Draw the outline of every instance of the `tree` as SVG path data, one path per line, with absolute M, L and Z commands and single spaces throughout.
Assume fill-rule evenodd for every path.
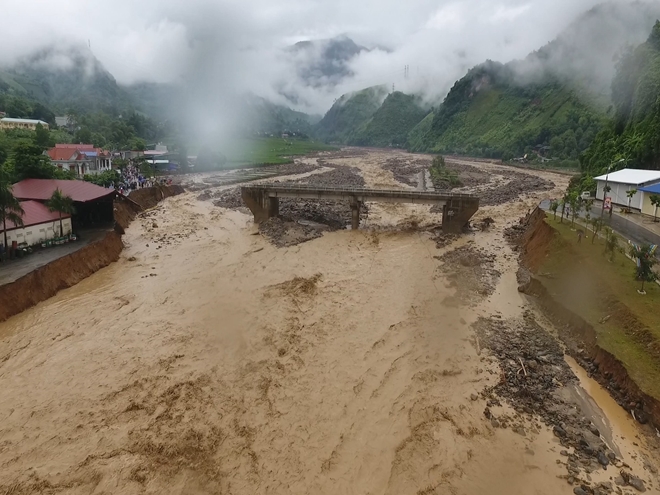
M 561 211 L 560 223 L 563 223 L 563 220 L 567 203 L 569 202 L 569 198 L 568 193 L 565 193 L 561 200 L 560 199 Z
M 144 151 L 146 148 L 146 143 L 144 139 L 138 138 L 132 138 L 129 144 L 131 149 L 133 150 L 140 151 Z
M 654 207 L 654 222 L 657 222 L 657 210 L 659 205 L 660 207 L 660 195 L 658 194 L 651 194 L 649 198 L 651 203 Z
M 128 160 L 120 158 L 113 160 L 113 165 L 114 165 L 122 171 L 124 171 L 128 165 Z
M 0 169 L 0 220 L 1 218 L 4 234 L 4 244 L 5 248 L 8 248 L 7 244 L 8 242 L 6 221 L 10 221 L 17 226 L 23 226 L 22 216 L 24 213 L 19 201 L 13 195 L 10 182 L 5 174 Z
M 553 213 L 554 217 L 553 218 L 555 221 L 556 219 L 557 210 L 559 206 L 559 202 L 555 200 L 553 200 L 550 205 L 550 209 Z
M 629 214 L 631 210 L 631 202 L 633 197 L 637 192 L 637 190 L 635 189 L 631 189 L 626 192 L 626 194 L 628 198 L 628 206 L 627 210 Z
M 92 140 L 92 134 L 89 128 L 83 127 L 76 131 L 73 139 L 76 144 L 89 144 Z
M 602 227 L 603 226 L 603 222 L 602 218 L 597 217 L 592 219 L 591 222 L 593 226 L 593 229 L 594 233 L 592 237 L 592 243 L 593 245 L 596 238 L 598 233 Z
M 657 260 L 653 254 L 654 249 L 652 249 L 650 245 L 646 244 L 639 246 L 633 244 L 630 249 L 630 254 L 633 259 L 636 259 L 635 279 L 641 281 L 641 288 L 638 292 L 641 294 L 646 294 L 644 290 L 644 282 L 654 282 L 657 278 L 657 274 L 653 271 L 653 267 L 657 262 Z
M 38 123 L 36 127 L 34 137 L 34 144 L 44 150 L 50 147 L 50 135 L 49 130 L 45 128 L 42 124 Z
M 569 203 L 571 210 L 571 226 L 574 226 L 576 216 L 578 215 L 581 206 L 581 202 L 577 193 L 578 192 L 573 192 L 569 194 Z
M 75 211 L 72 198 L 62 193 L 62 191 L 58 188 L 53 193 L 50 199 L 46 203 L 46 205 L 50 211 L 56 211 L 59 213 L 60 233 L 61 238 L 64 234 L 63 231 L 62 214 L 73 214 Z
M 618 237 L 611 228 L 605 228 L 605 236 L 606 240 L 605 245 L 605 253 L 609 254 L 608 258 L 610 262 L 613 262 L 616 250 L 618 246 Z
M 19 143 L 14 148 L 12 157 L 15 176 L 15 181 L 20 181 L 27 178 L 41 178 L 50 179 L 54 177 L 54 167 L 51 165 L 49 156 L 43 154 L 42 149 L 38 146 L 28 143 Z

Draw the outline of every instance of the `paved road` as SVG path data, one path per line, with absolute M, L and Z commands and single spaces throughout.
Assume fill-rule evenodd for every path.
M 653 244 L 660 245 L 660 235 L 657 234 L 631 221 L 624 217 L 614 214 L 610 218 L 606 210 L 604 216 L 605 224 L 609 226 L 619 234 L 637 244 Z M 600 206 L 592 206 L 592 218 L 600 217 L 601 211 Z M 550 204 L 550 200 L 545 200 L 539 205 L 542 209 L 548 211 Z M 581 212 L 581 217 L 584 217 L 584 212 Z
M 30 272 L 51 262 L 78 250 L 88 244 L 104 237 L 109 229 L 94 229 L 80 232 L 78 241 L 45 249 L 40 249 L 32 254 L 20 259 L 6 260 L 0 263 L 0 285 L 11 283 Z

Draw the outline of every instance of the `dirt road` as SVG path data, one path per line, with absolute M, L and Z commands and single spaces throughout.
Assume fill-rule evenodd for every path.
M 566 177 L 544 173 L 558 188 L 481 211 L 476 219 L 491 215 L 496 222 L 489 232 L 458 240 L 438 251 L 429 234 L 391 229 L 397 225 L 440 221 L 426 206 L 372 205 L 368 223 L 359 231 L 337 231 L 301 245 L 278 249 L 258 234 L 247 213 L 219 208 L 188 194 L 170 198 L 138 219 L 127 231 L 122 259 L 74 287 L 0 325 L 0 494 L 48 493 L 295 494 L 572 494 L 559 460 L 561 447 L 549 428 L 532 418 L 524 424 L 524 431 L 495 427 L 484 415 L 486 400 L 480 393 L 500 380 L 498 365 L 477 343 L 470 325 L 482 316 L 519 317 L 528 304 L 516 290 L 516 259 L 501 235 L 505 223 L 565 186 Z M 460 298 L 461 286 L 436 257 L 469 243 L 494 255 L 495 286 L 491 292 Z M 380 164 L 387 151 L 337 160 L 359 168 L 368 186 L 401 186 Z M 626 461 L 634 467 L 639 450 L 628 440 L 617 439 Z M 497 165 L 472 164 L 497 175 Z M 657 486 L 646 476 L 647 487 Z

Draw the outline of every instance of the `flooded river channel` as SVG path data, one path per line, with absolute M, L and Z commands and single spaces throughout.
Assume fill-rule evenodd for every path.
M 549 428 L 534 420 L 521 432 L 495 427 L 484 415 L 486 401 L 480 392 L 500 379 L 497 363 L 475 341 L 471 323 L 498 312 L 505 318 L 519 317 L 530 304 L 516 291 L 516 256 L 504 240 L 503 228 L 545 197 L 557 196 L 569 178 L 545 172 L 556 188 L 485 208 L 477 215 L 493 217 L 495 226 L 438 249 L 429 232 L 396 227 L 440 223 L 441 216 L 420 205 L 370 205 L 369 218 L 360 230 L 325 231 L 321 237 L 292 247 L 276 248 L 258 233 L 248 212 L 217 207 L 191 193 L 169 198 L 136 219 L 124 235 L 125 249 L 120 260 L 52 298 L 0 324 L 0 494 L 374 494 L 570 494 L 559 441 Z M 457 287 L 438 258 L 460 245 L 468 244 L 494 255 L 494 268 L 501 274 L 490 293 L 467 305 L 457 298 Z M 645 469 L 625 414 L 595 397 L 612 427 L 623 460 L 642 476 L 651 492 L 660 486 Z M 382 165 L 391 156 L 406 158 L 406 153 L 375 151 L 335 160 L 358 168 L 368 186 L 403 187 Z M 618 473 L 613 467 L 593 477 L 607 481 Z M 470 163 L 497 175 L 497 165 Z M 582 375 L 584 395 L 597 395 Z

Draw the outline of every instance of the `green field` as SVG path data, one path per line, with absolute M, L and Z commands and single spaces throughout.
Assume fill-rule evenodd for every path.
M 549 214 L 547 222 L 558 234 L 551 244 L 547 257 L 538 271 L 544 284 L 556 300 L 586 320 L 596 330 L 599 345 L 615 356 L 624 364 L 630 375 L 643 391 L 660 399 L 660 360 L 649 351 L 660 343 L 660 321 L 657 317 L 657 309 L 660 302 L 660 286 L 648 282 L 645 286 L 646 295 L 639 295 L 640 282 L 634 279 L 635 264 L 622 253 L 617 253 L 612 263 L 604 254 L 604 240 L 598 237 L 592 245 L 592 231 L 587 232 L 587 237 L 578 245 L 576 227 L 572 227 L 566 219 L 561 223 Z M 641 340 L 640 336 L 643 331 L 649 331 L 652 340 L 650 344 Z M 629 245 L 621 238 L 619 245 L 627 251 Z
M 308 139 L 282 138 L 256 138 L 252 139 L 239 139 L 235 140 L 223 150 L 219 150 L 227 157 L 225 168 L 232 168 L 263 165 L 275 165 L 293 162 L 294 157 L 320 151 L 333 151 L 339 148 Z

